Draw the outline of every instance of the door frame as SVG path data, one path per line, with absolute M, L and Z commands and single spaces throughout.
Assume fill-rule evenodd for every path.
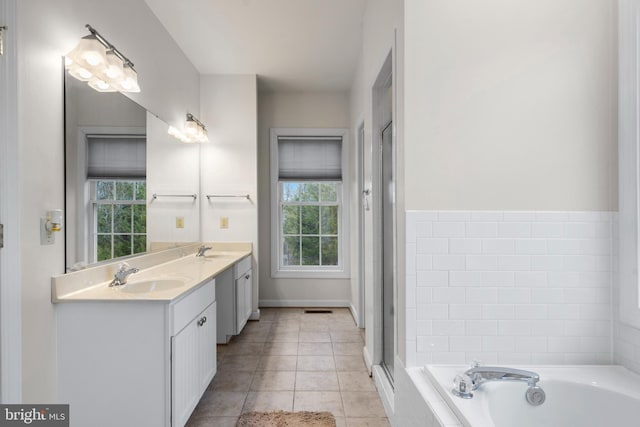
M 4 226 L 4 248 L 0 250 L 0 403 L 20 403 L 22 399 L 21 287 L 20 254 L 20 198 L 18 189 L 20 183 L 19 164 L 18 117 L 18 87 L 17 40 L 17 0 L 2 0 L 0 4 L 0 24 L 8 27 L 4 32 L 4 55 L 0 57 L 0 91 L 3 95 L 0 99 L 0 140 L 5 141 L 0 146 L 0 219 Z
M 358 300 L 357 324 L 359 328 L 366 328 L 365 315 L 365 272 L 366 264 L 365 260 L 366 248 L 365 240 L 366 236 L 365 220 L 366 210 L 369 210 L 369 201 L 370 189 L 365 188 L 365 123 L 362 119 L 357 128 L 356 142 L 357 172 L 357 177 L 358 211 L 357 209 L 358 221 Z
M 375 365 L 374 374 L 376 382 L 380 382 L 387 397 L 393 393 L 393 385 L 381 366 L 383 359 L 383 306 L 382 247 L 382 202 L 380 181 L 382 162 L 381 152 L 382 140 L 382 131 L 389 123 L 391 117 L 392 125 L 393 155 L 392 163 L 393 177 L 398 176 L 395 162 L 396 118 L 394 68 L 394 59 L 395 49 L 391 49 L 388 53 L 385 60 L 371 89 L 372 103 L 372 121 L 371 126 L 372 148 L 372 190 L 373 200 L 372 204 L 373 234 L 373 306 L 374 322 L 373 365 Z M 394 278 L 394 307 L 397 307 L 397 215 L 394 208 L 393 252 Z M 396 309 L 394 313 L 394 358 L 397 353 L 398 322 Z M 384 104 L 388 97 L 389 88 L 391 88 L 392 105 Z M 387 399 L 392 405 L 393 399 Z M 391 115 L 388 114 L 391 107 Z

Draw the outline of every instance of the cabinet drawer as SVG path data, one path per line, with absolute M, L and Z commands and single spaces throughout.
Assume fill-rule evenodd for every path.
M 234 268 L 234 279 L 238 279 L 241 277 L 252 267 L 251 256 L 248 256 L 235 263 Z
M 172 307 L 172 313 L 171 336 L 175 335 L 185 327 L 193 319 L 215 300 L 215 279 L 211 280 L 176 303 Z

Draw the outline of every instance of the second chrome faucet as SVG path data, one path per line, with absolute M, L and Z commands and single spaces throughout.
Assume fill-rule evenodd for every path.
M 129 268 L 129 266 L 126 262 L 119 265 L 119 268 L 114 275 L 113 279 L 109 285 L 109 287 L 115 287 L 125 285 L 127 281 L 129 275 L 139 272 L 139 268 Z

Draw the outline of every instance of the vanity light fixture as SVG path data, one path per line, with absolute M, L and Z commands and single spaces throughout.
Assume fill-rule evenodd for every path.
M 76 47 L 65 56 L 65 67 L 74 78 L 87 82 L 89 86 L 100 92 L 141 92 L 137 80 L 137 75 L 132 62 L 95 30 L 91 25 L 87 24 L 86 26 L 90 34 L 82 38 Z
M 187 113 L 186 118 L 186 123 L 183 130 L 180 130 L 172 126 L 169 127 L 168 133 L 184 143 L 202 143 L 209 142 L 205 125 L 190 113 Z

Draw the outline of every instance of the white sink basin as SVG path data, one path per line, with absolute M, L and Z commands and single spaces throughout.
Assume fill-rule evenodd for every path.
M 150 280 L 135 282 L 130 282 L 120 288 L 121 292 L 132 293 L 149 293 L 174 289 L 184 286 L 184 281 L 177 279 L 159 279 L 155 280 Z

